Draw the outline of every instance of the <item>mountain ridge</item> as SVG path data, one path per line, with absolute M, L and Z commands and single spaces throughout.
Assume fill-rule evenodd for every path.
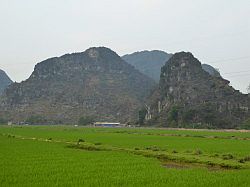
M 97 120 L 114 120 L 126 122 L 136 118 L 136 111 L 143 103 L 144 98 L 148 95 L 155 86 L 154 81 L 138 71 L 132 66 L 123 60 L 113 51 L 104 47 L 94 47 L 79 53 L 66 54 L 59 57 L 55 57 L 44 60 L 36 65 L 31 75 L 27 80 L 20 83 L 15 83 L 6 90 L 0 102 L 1 111 L 0 116 L 7 116 L 9 119 L 17 122 L 24 121 L 31 116 L 42 116 L 47 122 L 56 123 L 77 123 L 78 119 L 83 116 L 93 116 Z
M 173 55 L 172 53 L 168 53 L 164 51 L 158 50 L 151 50 L 153 51 L 147 50 L 143 50 L 145 51 L 139 51 L 129 54 L 122 56 L 123 59 L 140 71 L 153 79 L 158 83 L 160 79 L 161 67 L 163 67 L 171 57 Z M 210 65 L 206 64 L 202 64 L 202 68 L 210 74 L 214 76 L 221 76 L 219 72 L 213 67 Z

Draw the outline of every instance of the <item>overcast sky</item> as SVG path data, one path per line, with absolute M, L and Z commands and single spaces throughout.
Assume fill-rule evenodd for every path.
M 190 51 L 203 63 L 207 63 L 219 69 L 222 75 L 231 81 L 231 85 L 245 93 L 250 80 L 250 0 L 0 0 L 0 68 L 6 71 L 13 80 L 19 82 L 28 78 L 34 68 L 35 64 L 50 57 L 56 56 L 60 56 L 66 53 L 78 52 L 83 51 L 92 46 L 105 46 L 110 48 L 115 51 L 120 55 L 131 53 L 136 51 L 158 49 L 173 53 L 179 51 Z

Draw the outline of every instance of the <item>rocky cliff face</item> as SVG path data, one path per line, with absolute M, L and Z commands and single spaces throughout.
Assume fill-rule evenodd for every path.
M 24 121 L 31 116 L 40 116 L 48 122 L 55 123 L 76 123 L 81 116 L 93 116 L 97 121 L 114 120 L 125 122 L 132 120 L 135 116 L 144 99 L 148 95 L 155 85 L 154 81 L 142 74 L 132 66 L 123 61 L 116 53 L 107 48 L 101 47 L 99 48 L 91 48 L 81 53 L 69 54 L 59 57 L 49 59 L 37 64 L 30 78 L 21 83 L 15 83 L 7 89 L 0 101 L 1 105 L 1 115 L 7 116 L 11 120 L 16 121 Z
M 155 91 L 149 103 L 150 108 L 147 116 L 148 122 L 155 123 L 166 126 L 185 126 L 185 124 L 207 125 L 207 127 L 230 128 L 236 128 L 244 120 L 249 116 L 249 112 L 250 106 L 249 97 L 232 88 L 227 80 L 223 79 L 220 77 L 212 76 L 202 69 L 201 63 L 190 53 L 181 52 L 173 55 L 161 70 L 161 77 L 158 90 Z
M 0 69 L 0 96 L 6 88 L 12 83 L 12 81 L 4 71 Z
M 161 69 L 161 67 L 165 65 L 167 61 L 171 58 L 172 54 L 157 50 L 152 50 L 154 51 L 145 51 L 137 52 L 130 54 L 124 55 L 122 58 L 141 72 L 146 75 L 150 77 L 156 81 L 158 83 L 160 79 Z M 213 67 L 207 64 L 202 64 L 202 69 L 209 73 L 209 74 L 213 76 L 220 77 L 220 73 Z

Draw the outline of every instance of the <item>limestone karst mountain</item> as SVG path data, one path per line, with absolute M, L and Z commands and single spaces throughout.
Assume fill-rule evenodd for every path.
M 158 83 L 160 79 L 161 67 L 165 65 L 165 64 L 169 59 L 172 55 L 171 53 L 167 53 L 163 51 L 155 50 L 151 51 L 145 51 L 137 52 L 130 54 L 129 54 L 122 56 L 123 59 L 140 71 L 153 79 Z M 215 68 L 210 65 L 206 64 L 202 64 L 202 68 L 206 71 L 213 76 L 220 76 L 220 74 Z
M 220 77 L 213 76 L 203 70 L 200 62 L 191 53 L 181 52 L 173 55 L 162 69 L 159 87 L 154 93 L 148 103 L 148 113 L 145 117 L 148 119 L 148 123 L 175 127 L 184 127 L 188 124 L 192 124 L 202 128 L 203 124 L 207 127 L 216 128 L 235 128 L 240 125 L 243 121 L 249 117 L 250 100 L 248 95 L 241 93 L 230 86 L 228 81 Z
M 94 117 L 96 121 L 114 121 L 127 122 L 136 117 L 138 108 L 142 105 L 145 98 L 155 86 L 154 81 L 138 71 L 132 66 L 123 60 L 113 51 L 104 47 L 99 47 L 95 48 L 91 48 L 81 53 L 66 54 L 60 57 L 51 58 L 37 64 L 32 74 L 27 80 L 20 83 L 14 83 L 7 89 L 0 100 L 0 117 L 3 116 L 15 122 L 22 122 L 31 117 L 37 117 L 41 122 L 48 123 L 77 123 L 80 117 L 85 116 L 90 116 Z

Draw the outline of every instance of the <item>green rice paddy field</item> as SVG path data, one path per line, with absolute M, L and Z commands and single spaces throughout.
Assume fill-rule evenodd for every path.
M 235 187 L 246 186 L 250 186 L 250 132 L 241 132 L 235 131 L 231 132 L 213 131 L 206 130 L 202 131 L 157 129 L 137 128 L 98 128 L 63 126 L 0 126 L 0 186 L 112 186 L 200 186 L 230 186 Z

